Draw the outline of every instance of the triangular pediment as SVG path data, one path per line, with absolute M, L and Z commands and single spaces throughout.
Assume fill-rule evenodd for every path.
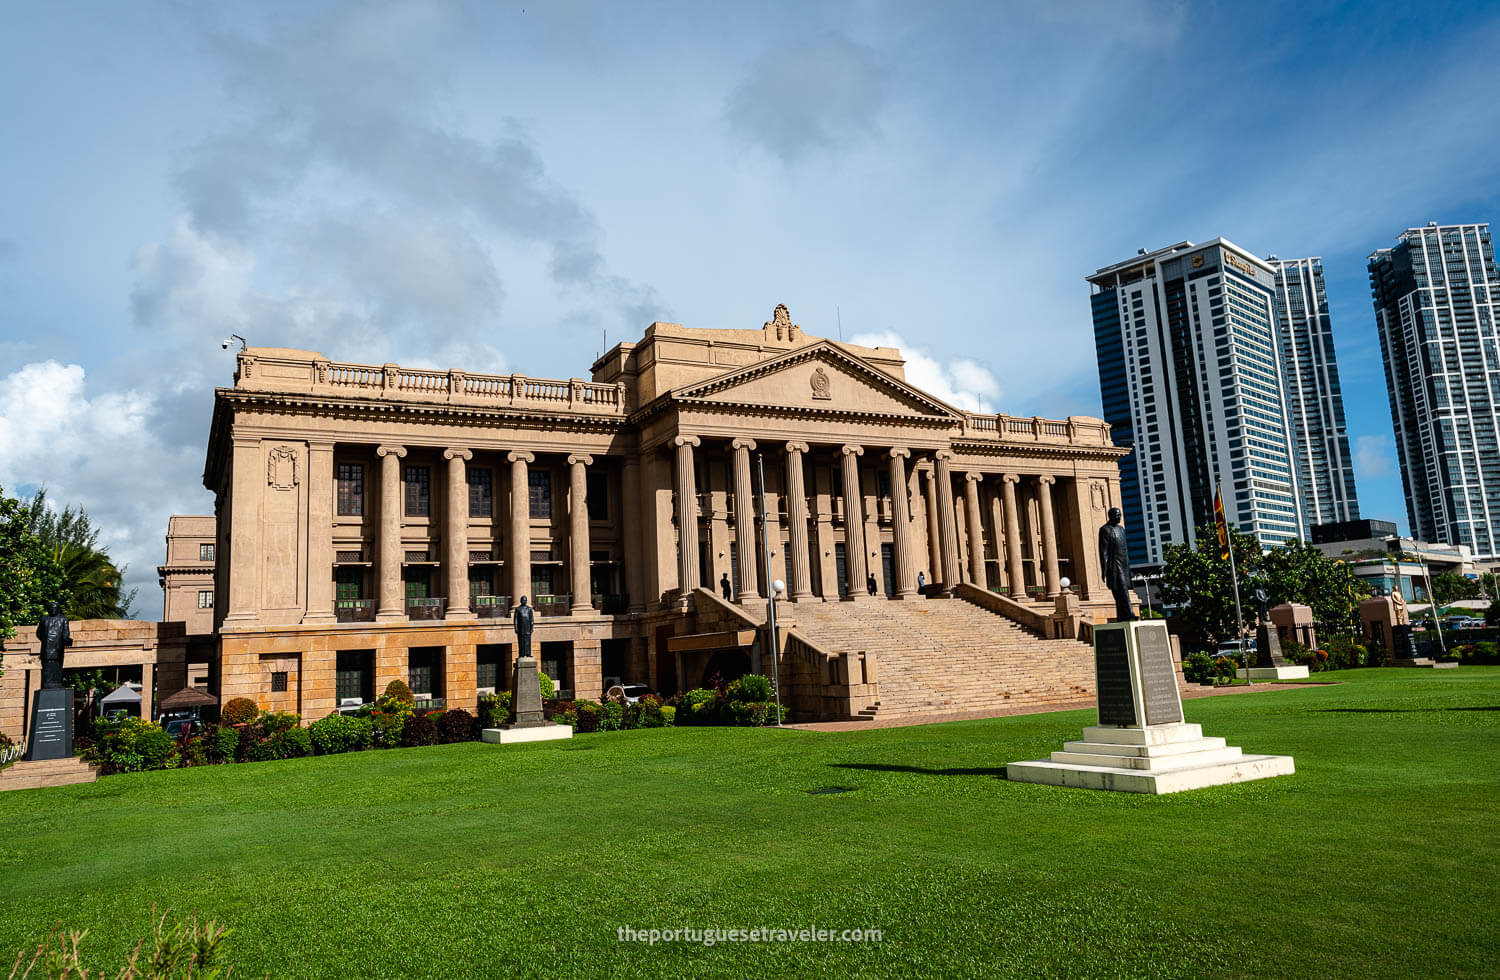
M 762 407 L 871 416 L 919 418 L 926 420 L 957 420 L 957 413 L 947 404 L 877 369 L 873 365 L 825 340 L 691 385 L 672 393 L 675 400 L 682 402 Z

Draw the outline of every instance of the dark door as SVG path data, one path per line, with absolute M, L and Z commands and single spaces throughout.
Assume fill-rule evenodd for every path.
M 889 598 L 894 596 L 896 590 L 893 545 L 889 543 L 882 543 L 881 548 L 882 571 L 885 595 Z

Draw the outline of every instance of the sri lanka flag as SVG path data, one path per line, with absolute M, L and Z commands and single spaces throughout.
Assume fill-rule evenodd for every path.
M 1214 514 L 1221 560 L 1227 560 L 1230 555 L 1230 541 L 1222 499 L 1221 487 L 1216 483 L 1216 490 L 1214 508 Z

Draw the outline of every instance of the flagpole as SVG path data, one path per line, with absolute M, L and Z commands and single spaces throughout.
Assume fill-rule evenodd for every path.
M 1225 546 L 1230 564 L 1236 616 L 1236 630 L 1239 641 L 1239 649 L 1245 670 L 1247 686 L 1253 684 L 1250 673 L 1251 667 L 1250 660 L 1243 645 L 1244 633 L 1241 602 L 1238 587 L 1237 571 L 1233 548 L 1233 542 L 1223 505 L 1221 484 L 1216 483 L 1216 497 L 1218 504 L 1218 518 L 1223 521 Z

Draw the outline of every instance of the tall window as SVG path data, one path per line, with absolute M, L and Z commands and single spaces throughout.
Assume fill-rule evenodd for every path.
M 891 495 L 891 486 L 890 473 L 885 470 L 878 470 L 876 474 L 877 478 L 877 497 L 882 498 L 889 498 Z
M 606 473 L 590 473 L 587 478 L 587 508 L 590 521 L 605 521 L 609 520 L 608 491 Z
M 203 609 L 209 609 L 213 608 L 213 598 L 214 594 L 213 590 L 199 590 L 198 595 L 198 608 Z
M 493 472 L 487 468 L 470 468 L 467 473 L 469 496 L 469 517 L 493 517 Z
M 430 516 L 430 469 L 425 466 L 407 466 L 404 473 L 405 487 L 405 516 Z
M 429 568 L 425 567 L 408 567 L 403 569 L 402 575 L 404 583 L 405 596 L 407 599 L 428 598 L 430 593 L 430 577 Z
M 362 568 L 354 567 L 341 567 L 336 570 L 336 598 L 342 600 L 357 600 L 363 598 L 363 583 L 364 573 Z
M 337 516 L 359 516 L 363 514 L 363 496 L 364 492 L 363 479 L 364 468 L 362 464 L 354 463 L 340 463 L 337 467 L 336 488 Z
M 210 543 L 200 544 L 200 561 L 214 561 L 214 544 Z
M 550 519 L 552 515 L 552 498 L 550 473 L 544 471 L 540 472 L 533 471 L 529 474 L 529 501 L 530 517 L 534 519 Z
M 554 581 L 553 577 L 554 569 L 550 566 L 540 568 L 533 566 L 531 577 L 532 596 L 534 600 L 537 596 L 549 596 L 554 595 Z

